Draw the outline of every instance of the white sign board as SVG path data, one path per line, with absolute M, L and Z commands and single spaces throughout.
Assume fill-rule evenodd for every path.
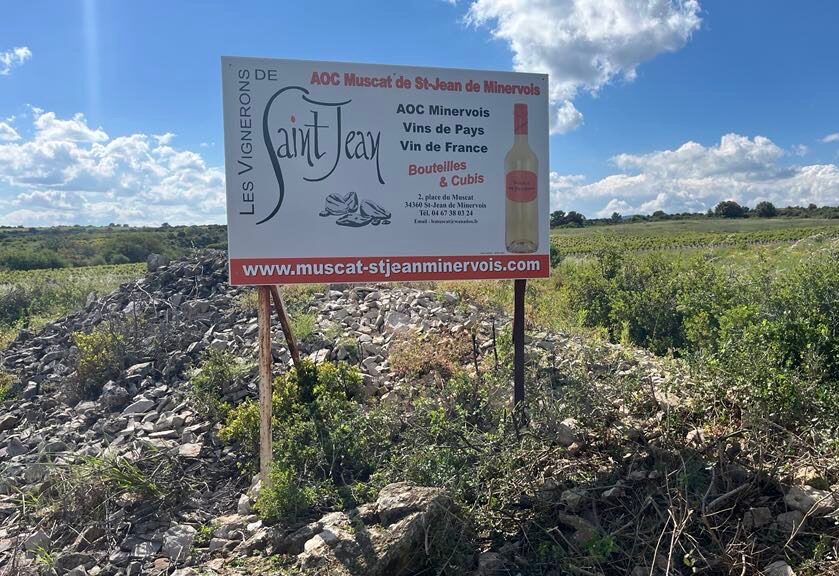
M 343 63 L 224 57 L 222 63 L 230 279 L 233 284 L 250 285 L 314 282 L 361 282 L 457 279 L 530 278 L 549 276 L 548 79 L 546 75 Z

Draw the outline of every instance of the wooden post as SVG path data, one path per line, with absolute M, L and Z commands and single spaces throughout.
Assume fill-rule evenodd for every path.
M 514 282 L 514 306 L 513 329 L 514 359 L 514 391 L 513 395 L 514 405 L 514 409 L 518 409 L 525 396 L 525 386 L 524 379 L 525 375 L 524 342 L 524 320 L 525 310 L 524 305 L 525 299 L 526 279 L 516 279 Z
M 260 417 L 260 474 L 263 487 L 267 487 L 270 483 L 270 475 L 272 460 L 272 372 L 271 367 L 272 359 L 270 321 L 271 291 L 268 286 L 258 286 L 258 293 L 259 358 L 259 395 Z
M 280 323 L 288 345 L 295 367 L 299 367 L 300 363 L 300 354 L 290 324 L 286 311 L 277 286 L 273 285 L 270 288 L 272 298 L 279 317 Z

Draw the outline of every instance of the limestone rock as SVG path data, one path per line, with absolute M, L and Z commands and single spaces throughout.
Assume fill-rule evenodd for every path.
M 810 486 L 791 486 L 784 497 L 784 501 L 790 509 L 799 511 L 805 514 L 809 513 L 818 516 L 822 516 L 827 515 L 839 509 L 839 499 L 829 491 L 816 489 Z
M 478 567 L 475 576 L 501 576 L 509 574 L 503 557 L 498 552 L 483 552 L 478 559 Z
M 326 515 L 319 521 L 322 529 L 304 544 L 304 551 L 297 557 L 302 569 L 315 569 L 328 567 L 330 574 L 343 575 L 387 576 L 401 573 L 416 565 L 417 559 L 425 553 L 423 548 L 428 528 L 436 526 L 449 526 L 449 522 L 440 522 L 453 505 L 448 495 L 440 489 L 413 486 L 404 482 L 384 486 L 376 502 L 365 510 L 357 509 L 347 513 L 339 512 Z
M 147 270 L 150 272 L 156 272 L 161 268 L 168 265 L 171 262 L 168 258 L 160 254 L 153 253 L 149 255 L 147 261 Z
M 96 559 L 91 554 L 70 552 L 61 554 L 56 560 L 55 564 L 55 568 L 58 572 L 60 574 L 82 567 L 86 569 L 93 567 L 96 563 Z
M 193 526 L 187 525 L 176 525 L 166 531 L 163 537 L 162 551 L 163 555 L 175 562 L 182 562 L 188 557 L 191 551 L 197 530 Z
M 797 509 L 777 515 L 776 520 L 778 526 L 784 533 L 791 534 L 801 526 L 804 520 L 804 514 Z
M 578 511 L 584 506 L 588 499 L 588 497 L 585 491 L 578 488 L 574 488 L 563 491 L 560 497 L 560 503 L 571 511 Z
M 178 450 L 179 457 L 188 458 L 198 458 L 200 455 L 203 446 L 199 443 L 187 443 L 181 445 Z
M 24 549 L 28 551 L 34 551 L 40 549 L 47 549 L 50 545 L 50 538 L 44 531 L 39 529 L 28 536 L 23 543 Z
M 20 418 L 13 414 L 7 414 L 0 417 L 0 432 L 13 429 L 20 422 Z
M 763 574 L 766 576 L 796 576 L 796 574 L 792 568 L 783 560 L 778 560 L 766 566 L 763 570 Z
M 557 426 L 556 435 L 556 441 L 561 445 L 565 447 L 569 447 L 580 439 L 579 434 L 580 427 L 578 422 L 572 418 L 566 418 Z
M 245 516 L 253 514 L 253 510 L 250 497 L 246 494 L 242 494 L 239 499 L 237 509 L 238 514 Z
M 751 509 L 744 514 L 743 520 L 743 524 L 746 529 L 749 530 L 760 528 L 771 523 L 773 518 L 771 510 L 767 507 L 758 507 Z
M 144 414 L 150 410 L 155 406 L 155 401 L 148 399 L 140 399 L 128 406 L 122 411 L 124 415 L 140 414 Z

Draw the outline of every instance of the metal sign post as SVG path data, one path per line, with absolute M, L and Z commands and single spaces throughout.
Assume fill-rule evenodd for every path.
M 526 284 L 526 280 L 522 279 L 518 279 L 514 281 L 514 307 L 513 330 L 514 358 L 514 389 L 513 394 L 514 406 L 514 410 L 518 410 L 525 397 L 525 386 L 524 382 L 525 374 L 524 341 L 524 307 Z

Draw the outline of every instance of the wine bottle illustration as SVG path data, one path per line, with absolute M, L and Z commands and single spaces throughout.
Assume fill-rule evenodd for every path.
M 538 160 L 528 143 L 528 106 L 523 103 L 515 103 L 514 108 L 514 142 L 505 159 L 506 193 L 506 250 L 515 253 L 530 253 L 537 251 L 539 226 L 538 217 L 537 182 Z

